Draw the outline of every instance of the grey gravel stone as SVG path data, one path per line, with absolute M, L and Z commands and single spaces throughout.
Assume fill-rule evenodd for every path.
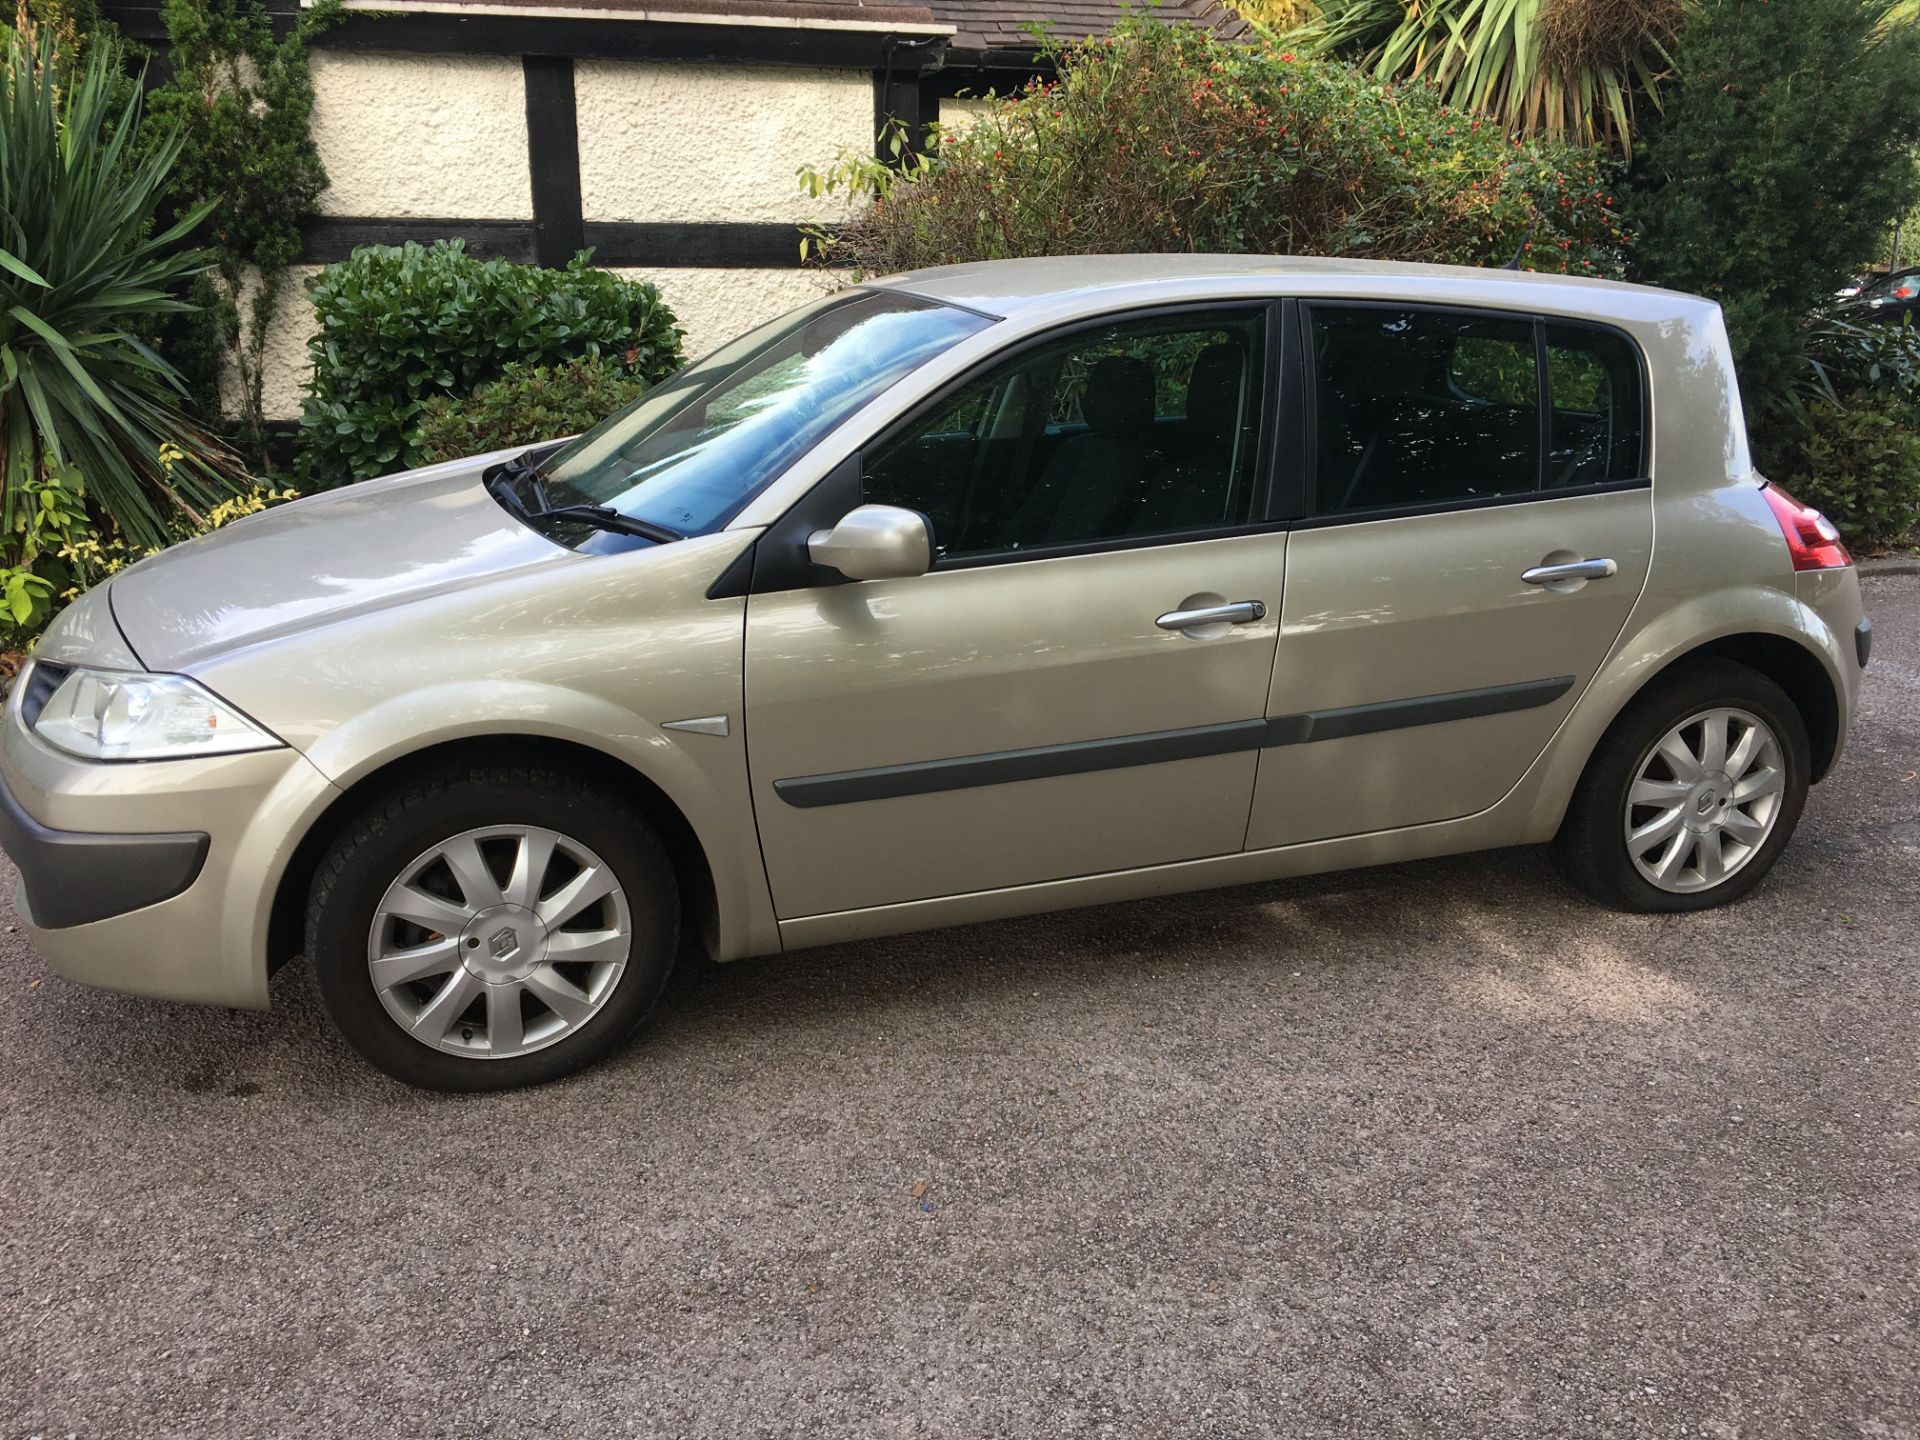
M 0 938 L 0 1436 L 1097 1436 L 1891 1436 L 1920 1434 L 1920 578 L 1870 581 L 1878 643 L 1853 747 L 1768 886 L 1737 908 L 1682 920 L 1612 916 L 1575 899 L 1538 852 L 1506 852 L 902 938 L 683 975 L 645 1040 L 602 1069 L 538 1092 L 466 1100 L 407 1092 L 361 1065 L 328 1033 L 301 968 L 277 977 L 271 1015 L 192 1010 L 81 990 L 51 976 L 15 935 Z

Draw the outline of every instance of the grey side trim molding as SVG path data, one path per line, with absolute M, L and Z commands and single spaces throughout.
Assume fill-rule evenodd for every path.
M 18 868 L 32 924 L 43 929 L 58 929 L 90 923 L 158 903 L 185 891 L 199 877 L 210 843 L 206 833 L 103 834 L 63 831 L 45 826 L 26 813 L 5 785 L 0 781 L 0 845 Z
M 1306 717 L 1312 723 L 1307 740 L 1334 739 L 1512 712 L 1552 704 L 1574 687 L 1576 676 L 1561 677 L 1313 712 Z
M 1175 761 L 1347 737 L 1512 712 L 1552 704 L 1574 687 L 1576 676 L 1563 677 L 1269 718 L 776 780 L 773 789 L 783 801 L 798 808 L 815 808 Z

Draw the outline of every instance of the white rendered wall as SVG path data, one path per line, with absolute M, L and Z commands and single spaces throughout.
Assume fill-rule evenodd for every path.
M 320 50 L 310 56 L 315 95 L 312 129 L 330 184 L 319 201 L 322 213 L 363 217 L 521 219 L 532 217 L 523 69 L 518 57 L 428 55 Z
M 687 360 L 697 359 L 748 329 L 844 285 L 845 277 L 833 272 L 791 269 L 717 269 L 695 268 L 647 269 L 616 268 L 613 272 L 625 278 L 653 282 L 685 331 L 684 349 Z
M 314 265 L 295 265 L 283 275 L 277 307 L 267 333 L 262 360 L 262 416 L 269 421 L 298 419 L 308 376 L 307 340 L 317 329 L 313 307 L 306 294 L 306 284 L 321 268 Z M 237 414 L 240 408 L 239 375 L 230 360 L 222 376 L 222 407 L 229 414 Z M 237 303 L 245 326 L 257 281 L 250 272 Z
M 843 213 L 839 201 L 810 201 L 798 188 L 795 171 L 804 163 L 828 164 L 839 150 L 871 148 L 872 84 L 867 71 L 581 60 L 575 70 L 584 218 L 593 221 L 799 222 Z M 320 201 L 322 213 L 370 218 L 529 219 L 532 213 L 522 65 L 520 59 L 320 50 L 311 55 L 316 95 L 314 134 L 332 183 Z M 834 273 L 784 268 L 724 269 L 689 267 L 615 269 L 617 274 L 654 283 L 686 332 L 686 354 L 694 359 L 751 327 L 845 283 Z M 319 266 L 290 269 L 265 355 L 264 408 L 268 419 L 297 419 L 307 378 L 306 344 L 316 325 L 303 288 Z
M 784 222 L 829 217 L 845 209 L 839 200 L 810 200 L 800 191 L 795 174 L 802 164 L 828 165 L 842 148 L 872 151 L 873 87 L 867 71 L 583 60 L 574 66 L 583 209 L 587 221 L 682 221 Z
M 996 102 L 984 98 L 968 97 L 943 97 L 940 101 L 939 117 L 941 126 L 946 130 L 956 135 L 964 134 L 974 126 L 982 116 L 988 112 Z

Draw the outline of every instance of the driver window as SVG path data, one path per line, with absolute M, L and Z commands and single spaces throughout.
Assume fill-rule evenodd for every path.
M 866 458 L 863 500 L 915 509 L 930 516 L 937 559 L 971 558 L 1130 538 L 1215 531 L 1245 523 L 1251 510 L 1262 391 L 1265 311 L 1243 310 L 1174 316 L 1092 329 L 1023 354 L 969 382 L 917 423 Z

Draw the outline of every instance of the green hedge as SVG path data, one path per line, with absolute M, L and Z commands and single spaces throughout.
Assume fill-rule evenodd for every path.
M 420 432 L 429 399 L 467 396 L 516 365 L 541 366 L 590 357 L 648 384 L 672 374 L 681 362 L 681 333 L 655 287 L 591 268 L 585 251 L 561 271 L 475 258 L 455 240 L 426 246 L 368 247 L 321 271 L 310 287 L 318 328 L 307 346 L 312 370 L 300 424 L 299 465 L 308 482 L 327 485 L 389 473 L 421 463 Z
M 418 441 L 420 463 L 429 464 L 580 433 L 634 401 L 649 388 L 646 382 L 598 359 L 577 359 L 557 367 L 518 365 L 464 399 L 442 396 L 426 401 Z
M 1853 543 L 1871 547 L 1899 538 L 1920 520 L 1920 406 L 1887 393 L 1867 391 L 1847 396 L 1842 405 L 1820 404 L 1813 407 L 1801 464 L 1789 487 L 1797 498 L 1824 511 Z
M 1863 327 L 1833 320 L 1813 329 L 1808 349 L 1826 386 L 1820 398 L 1768 417 L 1755 436 L 1762 469 L 1782 481 L 1798 497 L 1828 513 L 1851 542 L 1868 548 L 1901 538 L 1920 525 L 1920 328 L 1906 320 Z

